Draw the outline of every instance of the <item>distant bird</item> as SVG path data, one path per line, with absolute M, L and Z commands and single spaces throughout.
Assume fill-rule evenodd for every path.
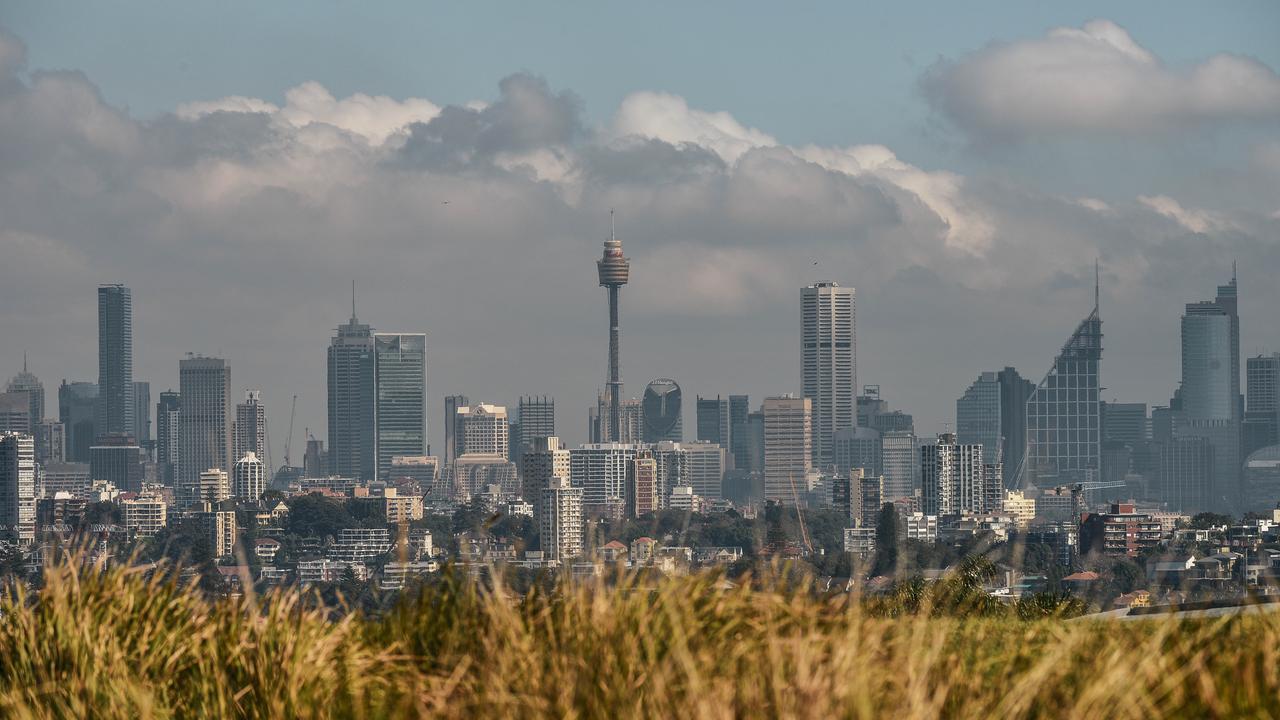
M 450 204 L 450 201 L 446 200 L 440 203 L 445 205 Z
M 817 261 L 813 261 L 813 266 L 815 266 L 819 265 L 819 262 Z

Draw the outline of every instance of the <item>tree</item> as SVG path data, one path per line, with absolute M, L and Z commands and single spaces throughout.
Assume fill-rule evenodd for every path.
M 289 505 L 288 532 L 303 536 L 317 536 L 321 537 L 335 535 L 343 528 L 355 527 L 359 524 L 350 514 L 342 501 L 325 497 L 317 493 L 296 497 Z
M 899 550 L 898 545 L 899 530 L 898 516 L 895 506 L 890 503 L 885 503 L 881 507 L 876 527 L 876 555 L 872 571 L 872 575 L 881 575 L 892 572 L 897 567 Z
M 1190 527 L 1194 529 L 1208 529 L 1213 527 L 1228 526 L 1232 524 L 1234 520 L 1231 516 L 1223 514 L 1208 512 L 1201 512 L 1192 517 Z

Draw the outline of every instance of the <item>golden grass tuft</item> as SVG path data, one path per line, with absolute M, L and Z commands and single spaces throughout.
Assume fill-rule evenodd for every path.
M 69 565 L 51 569 L 39 596 L 17 592 L 0 602 L 0 716 L 16 718 L 384 718 L 409 716 L 647 718 L 659 717 L 1028 718 L 1274 717 L 1280 715 L 1280 614 L 1269 613 L 1191 622 L 1160 618 L 1139 622 L 994 619 L 871 614 L 860 601 L 822 599 L 766 581 L 725 589 L 719 575 L 698 575 L 646 584 L 621 576 L 614 583 L 571 584 L 518 599 L 450 574 L 377 619 L 335 615 L 312 596 L 293 592 L 210 602 L 194 590 L 137 570 Z

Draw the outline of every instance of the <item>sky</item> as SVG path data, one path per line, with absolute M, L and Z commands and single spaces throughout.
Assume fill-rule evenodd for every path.
M 573 443 L 586 440 L 586 410 L 605 381 L 607 313 L 594 268 L 613 208 L 633 275 L 622 295 L 622 369 L 628 395 L 639 395 L 649 378 L 674 377 L 683 387 L 690 436 L 694 396 L 747 393 L 754 398 L 799 391 L 799 287 L 828 279 L 857 288 L 858 384 L 874 384 L 927 435 L 953 422 L 954 401 L 980 372 L 1011 366 L 1037 381 L 1078 321 L 1092 309 L 1094 260 L 1101 262 L 1105 398 L 1164 404 L 1180 379 L 1179 317 L 1184 303 L 1210 298 L 1238 261 L 1244 355 L 1280 350 L 1280 4 L 1270 2 L 996 3 L 457 3 L 219 2 L 191 6 L 164 2 L 54 3 L 13 0 L 0 8 L 0 377 L 18 372 L 25 351 L 55 406 L 58 381 L 96 379 L 96 284 L 118 281 L 134 288 L 135 379 L 151 381 L 153 396 L 177 383 L 177 362 L 187 351 L 228 358 L 235 389 L 262 388 L 279 465 L 291 396 L 298 394 L 297 431 L 325 437 L 325 350 L 334 327 L 348 320 L 354 279 L 360 319 L 381 330 L 427 332 L 431 444 L 440 445 L 445 394 L 514 405 L 522 393 L 554 396 L 560 433 Z

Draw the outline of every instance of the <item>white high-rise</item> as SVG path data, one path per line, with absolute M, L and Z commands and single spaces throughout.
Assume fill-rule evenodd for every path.
M 821 468 L 834 462 L 834 433 L 857 426 L 856 394 L 856 313 L 854 288 L 842 288 L 835 282 L 824 282 L 802 288 L 802 395 L 812 402 L 812 462 Z
M 984 481 L 987 476 L 984 471 L 982 444 L 959 444 L 955 434 L 946 433 L 938 436 L 937 444 L 929 444 L 921 447 L 921 472 L 923 496 L 923 512 L 928 515 L 942 516 L 984 512 L 986 508 L 986 499 L 984 495 Z
M 587 509 L 605 513 L 613 517 L 620 517 L 625 504 L 628 469 L 637 452 L 637 445 L 619 443 L 587 444 L 570 450 L 570 475 L 573 487 L 582 489 L 582 503 Z
M 0 435 L 0 531 L 6 539 L 25 545 L 35 541 L 36 493 L 36 476 L 34 438 L 27 434 L 5 433 Z
M 258 501 L 265 489 L 265 467 L 262 461 L 253 451 L 244 454 L 235 464 L 233 470 L 233 495 L 239 499 Z
M 562 478 L 554 478 L 549 486 L 543 489 L 541 498 L 540 525 L 541 546 L 546 559 L 563 563 L 582 554 L 583 540 L 582 508 L 583 502 L 583 492 L 581 488 L 573 487 L 569 480 Z

